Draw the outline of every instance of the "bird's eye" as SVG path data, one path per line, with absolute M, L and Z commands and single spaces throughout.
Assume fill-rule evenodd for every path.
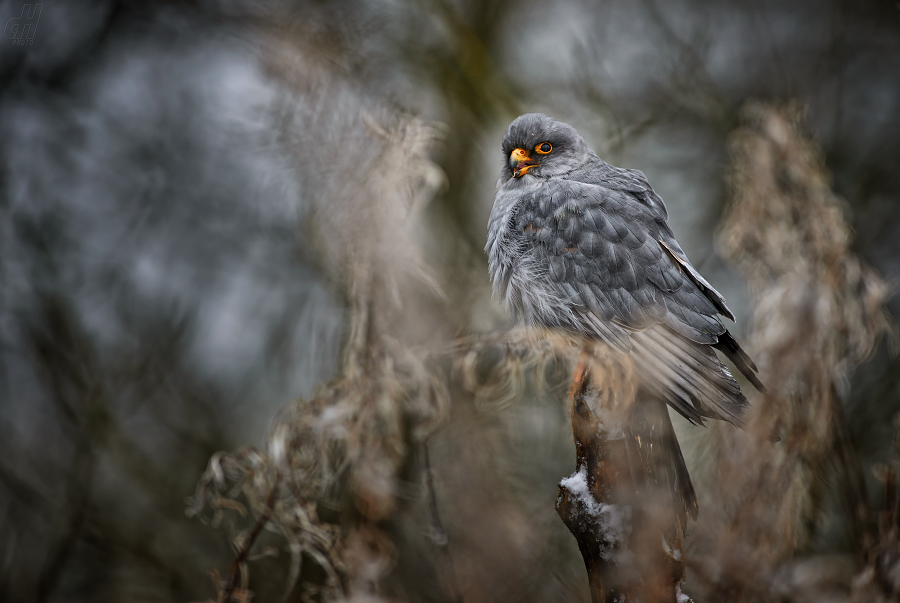
M 549 154 L 553 148 L 551 143 L 547 142 L 543 142 L 535 147 L 535 151 L 541 154 Z

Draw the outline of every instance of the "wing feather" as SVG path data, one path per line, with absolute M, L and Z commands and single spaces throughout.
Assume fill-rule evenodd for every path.
M 517 232 L 533 228 L 524 241 L 534 249 L 558 298 L 572 305 L 574 329 L 605 341 L 633 357 L 649 388 L 690 421 L 701 424 L 705 418 L 724 419 L 739 425 L 747 402 L 735 380 L 715 354 L 714 345 L 741 361 L 740 370 L 750 366 L 745 354 L 728 334 L 719 316 L 732 316 L 722 297 L 695 271 L 672 235 L 666 221 L 664 204 L 647 184 L 642 190 L 629 191 L 627 187 L 552 179 L 519 212 Z M 631 189 L 641 180 L 631 174 Z

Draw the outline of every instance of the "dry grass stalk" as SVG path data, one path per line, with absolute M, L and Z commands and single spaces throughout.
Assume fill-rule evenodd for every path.
M 885 506 L 878 519 L 878 536 L 866 552 L 866 563 L 862 569 L 853 579 L 851 585 L 850 603 L 894 603 L 900 600 L 900 496 L 897 489 L 897 475 L 895 467 L 887 467 L 882 476 L 885 482 Z
M 848 443 L 841 430 L 840 396 L 850 372 L 870 355 L 880 334 L 889 326 L 883 306 L 888 291 L 883 281 L 850 251 L 851 234 L 841 201 L 833 192 L 818 149 L 803 132 L 799 108 L 752 104 L 743 111 L 743 124 L 732 136 L 730 181 L 734 198 L 719 235 L 722 251 L 745 275 L 754 298 L 754 312 L 750 342 L 769 393 L 756 399 L 748 424 L 749 437 L 737 437 L 717 426 L 713 431 L 716 465 L 711 479 L 715 504 L 704 507 L 712 512 L 701 525 L 698 549 L 706 551 L 691 560 L 714 599 L 767 600 L 771 595 L 778 564 L 807 548 L 821 510 L 822 476 L 828 465 L 846 459 Z M 781 438 L 781 444 L 770 443 L 771 435 Z
M 446 390 L 424 362 L 390 336 L 398 309 L 398 301 L 410 275 L 424 276 L 414 236 L 417 212 L 433 193 L 440 181 L 427 156 L 436 132 L 418 121 L 400 117 L 381 123 L 365 111 L 349 118 L 333 106 L 321 104 L 289 117 L 302 126 L 296 146 L 302 146 L 305 136 L 317 141 L 322 152 L 305 159 L 298 154 L 299 169 L 308 171 L 305 181 L 320 182 L 309 219 L 321 242 L 322 262 L 343 288 L 349 304 L 350 326 L 340 374 L 331 382 L 318 388 L 311 400 L 298 400 L 280 414 L 270 432 L 265 452 L 252 448 L 214 456 L 195 494 L 188 513 L 212 512 L 212 523 L 218 523 L 227 509 L 269 519 L 266 528 L 283 536 L 292 559 L 288 593 L 300 577 L 304 556 L 316 562 L 327 575 L 324 585 L 303 585 L 307 598 L 317 591 L 326 600 L 377 594 L 379 579 L 389 572 L 394 562 L 391 541 L 375 524 L 391 517 L 397 508 L 397 475 L 407 459 L 440 418 L 446 405 Z M 324 521 L 319 513 L 328 507 L 352 513 L 352 529 L 343 521 Z M 354 178 L 335 178 L 334 170 L 343 168 Z M 323 139 L 335 142 L 333 149 L 322 149 Z M 265 503 L 270 492 L 276 496 L 272 505 Z

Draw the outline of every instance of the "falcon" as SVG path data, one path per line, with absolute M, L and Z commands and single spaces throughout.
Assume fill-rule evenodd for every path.
M 494 291 L 515 318 L 529 325 L 560 329 L 603 342 L 632 358 L 642 383 L 630 432 L 639 444 L 641 436 L 659 445 L 641 447 L 642 462 L 657 482 L 665 482 L 674 499 L 682 527 L 688 512 L 695 520 L 698 512 L 696 497 L 665 404 L 692 423 L 702 425 L 706 419 L 721 419 L 739 426 L 748 403 L 737 382 L 715 352 L 720 351 L 760 392 L 765 390 L 756 375 L 757 368 L 722 322 L 722 317 L 735 320 L 724 299 L 696 270 L 672 234 L 665 205 L 640 170 L 617 168 L 600 159 L 573 127 L 539 113 L 518 116 L 509 126 L 502 143 L 503 163 L 489 223 L 486 249 Z

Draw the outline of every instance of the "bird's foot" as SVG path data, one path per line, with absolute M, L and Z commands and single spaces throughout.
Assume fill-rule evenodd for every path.
M 576 396 L 581 392 L 587 372 L 588 365 L 587 362 L 587 352 L 583 350 L 580 355 L 574 371 L 573 380 L 570 387 L 569 394 L 570 399 L 574 401 Z

